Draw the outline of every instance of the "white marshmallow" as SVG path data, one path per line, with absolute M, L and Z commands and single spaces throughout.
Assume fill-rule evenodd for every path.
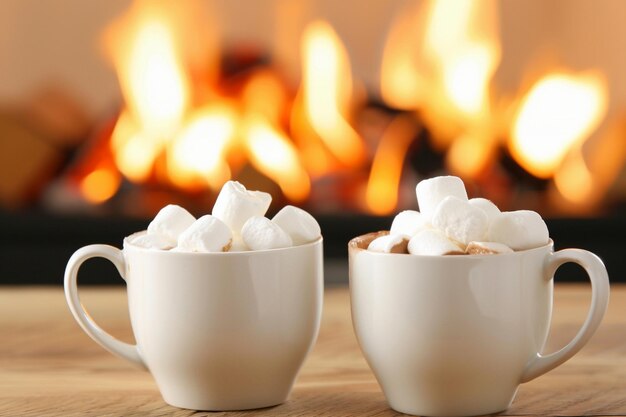
M 460 243 L 465 246 L 471 241 L 483 241 L 488 231 L 488 218 L 483 210 L 472 205 L 467 200 L 463 200 L 453 196 L 448 196 L 437 207 L 433 216 L 432 221 L 433 226 L 445 233 L 447 237 Z
M 167 250 L 172 249 L 175 245 L 168 239 L 160 235 L 156 234 L 140 234 L 142 235 L 132 236 L 129 240 L 129 242 L 134 245 L 147 249 L 163 250 Z
M 187 253 L 191 252 L 187 250 L 179 247 L 178 246 L 173 248 L 168 252 L 175 252 L 179 253 L 183 252 Z
M 211 214 L 223 221 L 231 229 L 234 234 L 240 234 L 244 223 L 250 218 L 254 216 L 264 216 L 268 209 L 272 199 L 270 194 L 258 191 L 248 191 L 241 183 L 234 181 L 228 181 L 223 186 L 217 198 Z
M 390 234 L 401 234 L 410 237 L 425 229 L 430 227 L 430 222 L 428 218 L 417 211 L 411 210 L 405 210 L 396 215 L 392 223 L 390 230 Z
M 239 252 L 248 251 L 250 250 L 246 244 L 244 242 L 241 236 L 236 234 L 233 234 L 232 243 L 229 252 Z
M 415 255 L 428 255 L 435 256 L 453 254 L 459 254 L 463 253 L 463 249 L 444 235 L 441 231 L 433 229 L 427 229 L 420 232 L 410 239 L 408 246 L 408 253 Z
M 467 201 L 468 197 L 463 182 L 460 178 L 453 176 L 440 176 L 420 181 L 416 187 L 416 193 L 420 211 L 424 215 L 428 218 L 432 217 L 437 207 L 442 200 L 449 196 L 454 196 L 460 199 Z
M 290 237 L 280 226 L 268 219 L 262 216 L 253 216 L 246 221 L 242 228 L 241 235 L 244 243 L 252 250 L 259 250 L 272 249 L 292 246 L 292 241 Z
M 149 225 L 147 229 L 148 235 L 159 235 L 170 241 L 172 247 L 175 246 L 180 234 L 195 222 L 195 217 L 182 207 L 170 204 L 162 208 Z
M 502 212 L 499 209 L 494 203 L 487 199 L 483 198 L 473 198 L 468 201 L 472 206 L 477 207 L 483 210 L 487 216 L 489 224 Z
M 232 241 L 232 234 L 228 226 L 216 217 L 209 215 L 205 215 L 196 220 L 192 225 L 179 236 L 177 249 L 181 251 L 196 252 L 217 252 L 228 251 Z
M 505 244 L 515 250 L 523 250 L 543 246 L 549 242 L 549 234 L 547 226 L 539 214 L 533 211 L 525 210 L 506 212 L 501 213 L 493 222 L 490 227 L 488 235 L 488 240 Z
M 287 233 L 291 238 L 294 245 L 298 245 L 314 241 L 321 236 L 321 230 L 319 225 L 313 216 L 304 210 L 290 205 L 286 205 L 271 220 Z
M 367 249 L 371 251 L 389 253 L 407 253 L 408 236 L 402 235 L 394 235 L 390 234 L 381 236 L 375 239 L 369 244 Z
M 471 242 L 467 245 L 466 250 L 466 254 L 491 254 L 512 253 L 513 251 L 511 248 L 501 243 L 495 242 Z

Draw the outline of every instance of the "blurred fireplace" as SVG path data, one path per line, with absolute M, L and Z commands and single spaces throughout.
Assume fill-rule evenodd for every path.
M 257 42 L 228 42 L 226 25 L 217 18 L 228 6 L 199 1 L 176 2 L 142 1 L 125 5 L 118 17 L 106 19 L 100 38 L 118 79 L 121 103 L 110 112 L 90 117 L 81 102 L 60 86 L 43 91 L 20 105 L 0 107 L 0 189 L 2 241 L 10 266 L 3 275 L 13 284 L 37 275 L 40 283 L 56 281 L 71 250 L 82 244 L 99 242 L 120 244 L 123 236 L 144 227 L 160 207 L 173 201 L 198 214 L 209 212 L 220 185 L 230 177 L 274 195 L 273 211 L 287 203 L 300 205 L 320 218 L 326 238 L 327 256 L 344 261 L 346 240 L 357 234 L 388 227 L 391 213 L 415 207 L 414 185 L 420 178 L 447 173 L 464 177 L 471 195 L 488 197 L 504 209 L 535 209 L 550 220 L 551 231 L 558 247 L 575 246 L 597 250 L 610 264 L 620 265 L 619 251 L 625 249 L 614 233 L 625 229 L 623 211 L 626 201 L 626 84 L 614 76 L 625 71 L 623 60 L 599 58 L 596 48 L 608 56 L 620 35 L 615 18 L 626 6 L 601 2 L 595 10 L 598 20 L 587 24 L 585 34 L 572 29 L 591 7 L 581 2 L 530 2 L 524 6 L 510 2 L 445 0 L 399 3 L 394 7 L 373 1 L 371 11 L 359 11 L 350 22 L 342 23 L 348 11 L 324 1 L 293 3 L 276 0 L 263 12 L 273 14 L 274 36 L 260 35 Z M 553 56 L 527 50 L 534 43 L 553 42 Z M 37 263 L 29 263 L 27 253 L 49 253 Z M 545 24 L 545 16 L 559 17 L 565 12 L 571 19 Z M 542 27 L 529 35 L 525 23 Z M 257 25 L 264 31 L 269 23 L 260 20 Z M 241 25 L 254 19 L 241 15 Z M 373 40 L 383 47 L 367 48 Z M 626 276 L 613 269 L 611 277 Z M 48 265 L 54 272 L 44 279 Z

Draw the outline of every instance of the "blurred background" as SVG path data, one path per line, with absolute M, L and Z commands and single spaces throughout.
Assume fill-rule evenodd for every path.
M 270 214 L 286 204 L 299 205 L 317 216 L 324 234 L 328 283 L 347 283 L 347 240 L 359 234 L 388 228 L 396 211 L 417 208 L 414 186 L 422 178 L 449 173 L 463 177 L 471 197 L 489 197 L 503 210 L 534 209 L 545 217 L 557 248 L 584 247 L 605 259 L 612 281 L 626 280 L 625 246 L 626 224 L 626 40 L 626 2 L 570 0 L 495 1 L 477 0 L 386 1 L 274 0 L 251 2 L 241 0 L 153 1 L 5 0 L 0 3 L 0 284 L 60 284 L 67 259 L 80 245 L 105 242 L 120 247 L 124 236 L 142 229 L 162 206 L 176 202 L 197 215 L 209 213 L 220 186 L 230 178 L 273 194 Z M 86 265 L 80 282 L 90 284 L 121 284 L 113 267 L 95 259 Z M 584 280 L 581 270 L 568 265 L 558 276 L 568 280 Z

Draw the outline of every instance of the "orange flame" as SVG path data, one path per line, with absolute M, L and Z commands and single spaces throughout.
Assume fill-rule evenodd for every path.
M 488 108 L 489 83 L 500 61 L 500 49 L 497 18 L 497 2 L 489 0 L 479 2 L 471 0 L 436 0 L 430 2 L 424 45 L 424 53 L 437 73 L 445 95 L 450 104 L 463 115 L 477 117 Z
M 246 112 L 263 116 L 274 123 L 278 123 L 283 115 L 288 105 L 289 99 L 285 87 L 279 78 L 272 72 L 268 70 L 258 70 L 245 85 L 242 96 L 242 101 Z
M 310 193 L 310 178 L 304 167 L 297 150 L 292 141 L 277 127 L 287 103 L 286 91 L 276 76 L 266 71 L 260 71 L 255 74 L 246 85 L 243 94 L 243 101 L 248 117 L 242 121 L 242 135 L 245 139 L 244 147 L 253 166 L 277 183 L 286 197 L 291 200 L 299 202 L 304 200 Z
M 235 111 L 227 106 L 208 106 L 197 111 L 170 144 L 167 170 L 170 178 L 173 183 L 183 188 L 199 188 L 207 184 L 214 189 L 218 188 L 226 181 L 230 179 L 230 170 L 225 161 L 227 147 L 235 132 Z
M 366 156 L 365 148 L 359 135 L 351 126 L 346 119 L 352 94 L 352 79 L 346 51 L 337 35 L 328 23 L 321 21 L 317 21 L 310 24 L 305 30 L 302 41 L 303 85 L 304 110 L 311 123 L 312 127 L 332 153 L 343 163 L 348 166 L 355 167 L 363 163 Z
M 606 114 L 608 99 L 606 80 L 601 75 L 590 72 L 577 74 L 553 73 L 544 77 L 535 84 L 521 102 L 513 123 L 509 148 L 515 159 L 530 173 L 541 178 L 551 178 L 561 164 L 570 149 L 580 145 L 597 127 Z
M 406 110 L 413 110 L 423 103 L 424 97 L 427 93 L 427 87 L 420 67 L 418 53 L 420 49 L 420 40 L 422 29 L 425 23 L 425 14 L 424 9 L 410 7 L 400 13 L 391 28 L 385 44 L 381 66 L 381 80 L 380 90 L 383 100 L 389 105 L 394 108 Z
M 136 125 L 133 119 L 127 111 L 121 114 L 113 131 L 111 142 L 111 149 L 113 153 L 116 164 L 125 177 L 134 182 L 144 182 L 149 178 L 155 160 L 165 145 L 163 141 L 155 140 Z
M 161 1 L 150 2 L 138 1 L 133 6 L 130 11 L 111 25 L 105 37 L 106 47 L 115 65 L 123 96 L 131 115 L 142 129 L 155 141 L 164 140 L 177 129 L 189 105 L 190 97 L 190 79 L 185 71 L 182 57 L 172 30 L 172 18 L 167 15 L 173 9 Z
M 555 174 L 554 183 L 556 189 L 569 205 L 574 204 L 573 211 L 592 213 L 598 214 L 599 203 L 616 180 L 623 167 L 626 160 L 626 143 L 624 139 L 625 129 L 621 120 L 604 129 L 586 144 L 584 154 L 582 145 L 575 148 Z
M 208 34 L 205 16 L 199 19 L 200 1 L 136 0 L 130 10 L 109 28 L 104 42 L 115 65 L 125 103 L 110 139 L 109 165 L 96 164 L 78 183 L 85 198 L 95 203 L 108 200 L 120 186 L 122 175 L 133 182 L 162 181 L 186 190 L 217 189 L 247 163 L 278 184 L 288 199 L 302 202 L 310 193 L 312 179 L 348 168 L 363 168 L 369 157 L 367 144 L 351 124 L 355 101 L 350 63 L 343 43 L 328 23 L 316 20 L 307 27 L 301 39 L 302 82 L 295 100 L 277 72 L 265 69 L 248 72 L 221 89 L 216 83 L 219 72 L 215 34 Z M 387 38 L 381 70 L 381 95 L 388 104 L 399 109 L 419 111 L 438 151 L 446 151 L 447 168 L 458 175 L 477 178 L 494 156 L 501 130 L 510 131 L 508 147 L 516 160 L 535 176 L 554 179 L 554 189 L 566 200 L 581 206 L 597 200 L 600 190 L 606 190 L 626 157 L 626 145 L 616 147 L 617 135 L 610 135 L 589 151 L 581 145 L 596 130 L 607 112 L 608 93 L 605 78 L 593 73 L 581 74 L 552 73 L 538 82 L 520 102 L 513 125 L 500 128 L 498 114 L 491 109 L 491 81 L 501 58 L 497 0 L 424 0 L 419 7 L 400 16 Z M 388 214 L 396 208 L 405 154 L 418 129 L 411 115 L 404 114 L 390 122 L 377 145 L 366 189 L 366 206 L 373 214 Z
M 446 164 L 449 170 L 454 173 L 461 176 L 473 178 L 477 177 L 481 172 L 489 163 L 495 152 L 497 142 L 494 137 L 488 133 L 470 131 L 457 137 L 449 148 L 446 154 Z
M 294 201 L 303 201 L 310 193 L 310 180 L 291 141 L 283 134 L 269 123 L 261 118 L 252 118 L 247 129 L 247 146 L 252 164 L 268 176 L 279 185 L 286 197 Z
M 565 164 L 555 173 L 554 182 L 557 189 L 564 198 L 577 205 L 583 205 L 590 203 L 589 198 L 592 192 L 594 180 L 584 159 L 581 149 L 576 149 L 567 164 Z
M 198 4 L 191 2 L 192 8 L 183 13 L 174 3 L 161 0 L 137 1 L 129 12 L 110 28 L 106 38 L 116 68 L 127 107 L 120 116 L 112 133 L 110 145 L 114 160 L 120 172 L 133 182 L 144 182 L 151 179 L 162 180 L 186 190 L 196 190 L 208 187 L 216 190 L 232 176 L 232 163 L 237 170 L 243 162 L 241 155 L 248 155 L 250 163 L 278 184 L 289 199 L 300 202 L 310 193 L 310 179 L 303 166 L 295 146 L 279 128 L 284 119 L 289 101 L 286 87 L 276 75 L 264 69 L 250 74 L 242 90 L 225 97 L 217 94 L 218 88 L 204 85 L 194 78 L 195 70 L 201 65 L 202 59 L 189 59 L 188 42 L 183 41 L 181 33 Z M 347 109 L 347 99 L 338 87 L 334 109 L 342 112 Z M 341 53 L 337 51 L 333 57 L 338 71 L 348 67 Z M 217 71 L 209 68 L 202 72 L 210 75 Z M 333 121 L 346 121 L 337 115 Z M 205 97 L 206 90 L 214 91 Z
M 390 124 L 383 135 L 374 158 L 366 191 L 366 205 L 372 213 L 378 215 L 388 215 L 397 207 L 399 186 L 405 157 L 409 146 L 413 140 L 417 130 L 414 121 L 406 115 L 395 118 Z
M 436 119 L 459 122 L 475 121 L 477 117 L 484 117 L 489 108 L 489 84 L 500 61 L 501 52 L 498 34 L 497 2 L 490 0 L 477 2 L 472 0 L 431 0 L 424 2 L 418 9 L 405 11 L 393 26 L 386 43 L 381 70 L 381 92 L 384 99 L 390 105 L 405 109 L 421 106 Z
M 417 7 L 405 10 L 400 14 L 389 35 L 385 46 L 381 71 L 381 93 L 384 100 L 393 107 L 404 109 L 419 109 L 425 124 L 431 132 L 433 145 L 441 151 L 447 150 L 446 160 L 447 168 L 453 173 L 467 177 L 475 177 L 487 166 L 497 146 L 495 117 L 492 113 L 490 98 L 490 84 L 501 58 L 501 51 L 498 33 L 498 3 L 493 0 L 480 1 L 466 0 L 427 0 Z

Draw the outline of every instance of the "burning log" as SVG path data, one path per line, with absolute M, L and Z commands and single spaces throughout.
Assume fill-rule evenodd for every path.
M 44 188 L 64 166 L 73 151 L 82 143 L 89 129 L 90 123 L 89 119 L 82 110 L 80 105 L 74 98 L 63 92 L 57 87 L 47 87 L 40 90 L 22 105 L 14 108 L 0 111 L 0 205 L 11 208 L 20 208 L 38 201 Z

